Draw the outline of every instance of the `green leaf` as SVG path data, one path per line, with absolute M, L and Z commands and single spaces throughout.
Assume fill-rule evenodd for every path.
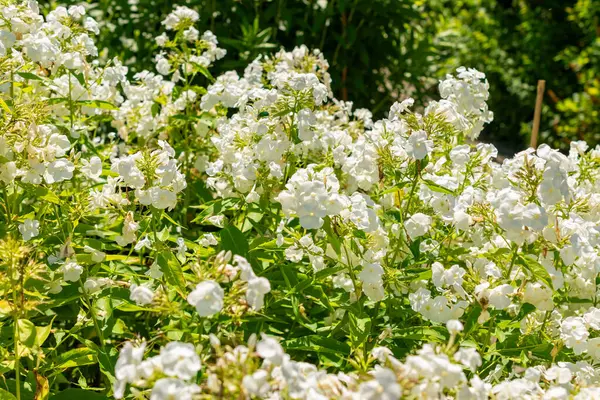
M 170 232 L 170 228 L 166 226 L 165 226 L 162 231 L 158 232 L 157 235 L 156 235 L 159 241 L 164 242 L 168 240 Z
M 199 206 L 190 206 L 190 208 L 200 208 L 204 210 L 196 216 L 192 222 L 206 223 L 203 221 L 211 216 L 220 214 L 227 210 L 233 210 L 240 201 L 239 199 L 232 198 L 220 199 L 214 200 Z
M 319 281 L 324 279 L 335 274 L 340 271 L 344 270 L 348 267 L 340 264 L 333 267 L 323 269 L 315 274 L 315 279 Z
M 439 330 L 433 329 L 436 327 L 418 326 L 414 327 L 404 328 L 393 330 L 393 339 L 400 338 L 404 339 L 421 340 L 440 342 L 443 342 L 447 340 L 447 332 L 442 333 L 441 330 L 445 331 L 445 328 L 439 328 Z
M 41 347 L 48 337 L 51 331 L 52 324 L 51 323 L 45 326 L 37 326 L 36 329 L 36 334 L 35 343 L 36 345 Z
M 504 341 L 506 338 L 506 334 L 503 330 L 498 327 L 496 327 L 494 335 L 495 335 L 500 343 L 504 342 Z
M 523 256 L 519 255 L 517 258 L 516 263 L 522 266 L 531 273 L 532 276 L 536 279 L 542 280 L 545 283 L 551 288 L 553 289 L 553 284 L 552 279 L 545 267 L 540 264 L 537 260 L 530 256 Z
M 137 264 L 139 261 L 139 257 L 130 256 L 126 255 L 114 254 L 107 254 L 105 260 L 106 261 L 117 261 L 121 262 L 125 264 Z
M 524 303 L 520 309 L 519 313 L 516 318 L 513 319 L 518 320 L 522 320 L 526 316 L 537 309 L 534 305 L 528 303 Z
M 164 218 L 166 219 L 171 223 L 179 227 L 181 227 L 182 226 L 174 220 L 165 212 L 161 214 L 161 219 Z M 184 230 L 185 228 L 182 227 Z
M 49 400 L 101 400 L 108 399 L 110 398 L 100 393 L 96 393 L 92 391 L 74 388 L 70 388 L 56 394 L 50 397 Z
M 351 338 L 354 343 L 355 347 L 357 347 L 366 341 L 370 333 L 371 329 L 371 319 L 366 316 L 359 317 L 354 314 L 350 311 L 349 318 L 349 326 Z
M 93 350 L 86 347 L 82 347 L 65 352 L 58 355 L 55 360 L 55 364 L 53 369 L 58 370 L 62 370 L 78 366 L 97 364 L 96 352 Z
M 211 81 L 211 82 L 215 80 L 207 68 L 197 63 L 193 62 L 191 63 L 194 65 L 194 69 L 201 74 Z
M 318 335 L 309 335 L 284 341 L 283 346 L 289 350 L 296 350 L 313 351 L 319 353 L 330 353 L 339 355 L 341 354 L 346 355 L 350 354 L 350 348 L 346 343 L 340 342 L 332 338 L 323 337 Z
M 98 100 L 80 100 L 75 102 L 78 103 L 76 104 L 83 106 L 102 109 L 107 110 L 118 110 L 119 108 L 111 103 L 106 101 Z
M 249 246 L 246 238 L 240 230 L 234 226 L 228 226 L 220 231 L 221 242 L 221 246 L 223 250 L 228 250 L 235 254 L 242 256 L 247 258 L 249 249 Z
M 338 256 L 341 254 L 341 244 L 337 234 L 335 233 L 334 232 L 331 226 L 331 220 L 329 216 L 327 216 L 324 220 L 323 228 L 327 234 L 329 241 L 329 242 Z
M 160 111 L 160 104 L 156 103 L 154 103 L 151 108 L 152 116 L 152 117 L 156 117 L 156 115 L 158 115 Z
M 179 294 L 185 297 L 186 295 L 186 282 L 179 262 L 170 251 L 164 251 L 159 253 L 157 257 L 157 262 L 166 279 L 168 283 L 172 285 L 178 290 Z
M 16 397 L 12 394 L 5 390 L 0 388 L 0 400 L 16 400 Z
M 23 319 L 19 319 L 17 322 L 19 342 L 29 348 L 33 348 L 36 343 L 36 328 L 34 324 L 29 320 Z
M 6 113 L 11 114 L 12 114 L 12 111 L 7 104 L 1 97 L 0 99 L 0 106 Z
M 133 303 L 122 303 L 115 307 L 115 308 L 121 311 L 128 312 L 137 312 L 141 311 L 150 312 L 155 312 L 159 310 L 147 307 L 145 307 L 139 306 Z
M 287 286 L 291 289 L 291 288 L 297 286 L 298 282 L 297 270 L 295 266 L 288 264 L 284 264 L 286 265 L 280 265 L 280 269 L 281 271 Z
M 53 192 L 46 188 L 42 187 L 37 187 L 36 190 L 36 196 L 41 199 L 54 204 L 60 205 L 61 203 L 59 197 Z
M 195 122 L 201 119 L 199 116 L 193 115 L 179 114 L 175 114 L 177 115 L 169 116 L 170 120 L 178 120 Z
M 465 319 L 464 330 L 465 334 L 469 333 L 470 332 L 479 325 L 477 321 L 480 315 L 483 310 L 479 304 L 476 304 L 466 315 Z
M 20 400 L 34 400 L 35 393 L 35 382 L 29 379 L 21 379 L 20 386 Z M 0 389 L 1 390 L 7 390 L 5 391 L 14 397 L 6 397 L 6 399 L 14 400 L 15 396 L 11 394 L 16 393 L 17 384 L 15 379 L 0 379 L 0 384 L 7 389 Z M 1 391 L 0 393 L 0 399 L 4 399 Z
M 34 80 L 38 80 L 43 81 L 43 78 L 39 76 L 29 72 L 17 72 L 17 74 L 25 79 Z
M 75 75 L 75 77 L 78 81 L 83 87 L 86 87 L 85 77 L 84 77 L 83 73 L 79 72 L 71 72 L 74 77 Z
M 427 187 L 433 191 L 446 194 L 455 195 L 455 192 L 448 189 L 430 180 L 423 179 L 423 181 L 426 185 Z
M 68 100 L 68 98 L 62 97 L 60 98 L 50 98 L 46 100 L 49 105 L 53 105 L 65 102 L 69 101 Z

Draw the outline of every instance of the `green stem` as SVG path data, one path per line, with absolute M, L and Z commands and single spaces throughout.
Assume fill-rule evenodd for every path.
M 416 168 L 415 173 L 414 181 L 413 182 L 409 196 L 407 204 L 403 214 L 403 220 L 405 220 L 407 215 L 408 215 L 409 210 L 417 184 L 419 180 L 420 172 L 420 162 L 417 160 L 415 168 Z
M 8 190 L 8 186 L 4 186 L 3 188 L 3 192 L 5 203 L 6 214 L 7 220 L 7 225 L 11 225 L 10 224 L 12 220 L 9 202 Z
M 70 70 L 68 75 L 69 87 L 69 101 L 70 121 L 70 135 L 74 134 L 73 133 L 74 120 L 73 117 L 73 111 L 72 90 L 71 73 Z
M 363 344 L 363 353 L 364 365 L 368 367 L 369 348 L 368 347 L 369 336 L 371 336 L 375 334 L 376 319 L 377 319 L 381 302 L 379 300 L 375 305 L 372 316 L 371 321 L 371 327 L 370 334 L 366 336 L 365 342 Z
M 348 271 L 354 287 L 356 298 L 357 296 L 357 302 L 360 298 L 361 293 L 359 289 L 357 284 L 357 280 L 352 266 L 350 260 L 350 256 L 347 248 L 344 244 L 343 247 L 346 254 Z
M 14 99 L 14 71 L 11 69 L 10 75 L 11 79 L 10 92 L 10 96 L 13 103 L 13 108 L 15 104 Z
M 12 292 L 13 301 L 15 309 L 14 316 L 14 341 L 15 363 L 16 387 L 16 396 L 17 400 L 21 400 L 20 391 L 20 366 L 19 343 L 19 334 L 18 323 L 20 315 L 20 307 L 18 299 L 16 287 L 17 287 L 16 281 L 13 285 L 14 290 Z M 10 273 L 10 280 L 13 281 L 14 276 L 16 269 L 14 263 L 14 259 L 11 252 Z
M 80 287 L 83 294 L 84 300 L 91 314 L 95 329 L 96 333 L 98 336 L 103 354 L 103 357 L 107 360 L 111 370 L 114 368 L 111 361 L 110 362 L 109 353 L 107 350 L 103 334 L 99 324 L 97 315 L 93 306 L 93 304 L 87 292 L 84 287 L 81 277 L 79 280 Z M 106 378 L 106 384 L 110 387 L 110 381 Z
M 550 311 L 546 311 L 546 313 L 541 327 L 540 332 L 541 333 L 545 332 L 545 329 L 548 321 L 551 315 L 551 313 Z
M 19 351 L 18 346 L 19 337 L 18 326 L 18 316 L 15 315 L 14 328 L 14 340 L 15 362 L 16 388 L 16 396 L 17 400 L 21 400 L 20 391 L 20 357 L 18 351 Z
M 153 230 L 153 235 L 155 243 L 155 247 L 160 242 L 158 238 L 157 233 L 159 230 L 159 226 L 158 224 L 162 218 L 162 215 L 163 211 L 160 212 L 160 215 L 157 215 L 153 208 L 152 210 L 151 219 L 151 223 Z
M 515 263 L 517 255 L 518 255 L 519 246 L 514 245 L 516 246 L 515 247 L 513 255 L 511 259 L 507 274 L 507 279 L 510 279 L 511 273 Z
M 99 325 L 97 316 L 90 298 L 87 292 L 84 287 L 84 286 L 82 281 L 80 277 L 79 281 L 86 305 L 90 311 L 94 324 L 96 332 L 99 338 L 101 347 L 105 354 L 108 355 L 105 345 L 104 337 Z

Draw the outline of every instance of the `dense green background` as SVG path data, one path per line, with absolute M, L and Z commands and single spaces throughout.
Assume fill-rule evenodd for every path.
M 600 23 L 600 0 L 433 0 L 418 1 L 402 0 L 294 0 L 182 0 L 175 3 L 189 6 L 201 14 L 198 30 L 212 29 L 228 52 L 225 59 L 217 63 L 215 74 L 234 68 L 240 70 L 259 54 L 302 44 L 323 50 L 330 63 L 336 97 L 353 101 L 356 107 L 368 107 L 380 118 L 393 102 L 410 95 L 420 104 L 435 96 L 437 80 L 461 65 L 474 67 L 487 73 L 491 88 L 490 108 L 495 112 L 495 121 L 485 130 L 483 139 L 497 143 L 506 154 L 521 149 L 528 143 L 538 78 L 547 80 L 540 140 L 557 147 L 567 148 L 570 140 L 584 139 L 594 145 L 600 142 Z M 90 14 L 103 23 L 100 44 L 111 57 L 120 56 L 133 71 L 153 67 L 154 38 L 160 31 L 160 22 L 175 4 L 169 0 L 87 0 L 91 6 Z M 67 0 L 77 4 L 81 0 Z

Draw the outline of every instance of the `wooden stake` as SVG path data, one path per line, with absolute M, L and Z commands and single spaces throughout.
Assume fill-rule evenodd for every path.
M 533 126 L 530 143 L 530 147 L 537 148 L 538 135 L 539 131 L 541 115 L 543 99 L 544 95 L 545 87 L 545 80 L 538 80 L 536 101 L 534 115 Z

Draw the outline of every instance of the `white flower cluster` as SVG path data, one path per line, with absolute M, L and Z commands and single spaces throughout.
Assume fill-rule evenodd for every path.
M 39 235 L 39 221 L 28 218 L 23 222 L 24 223 L 19 225 L 19 231 L 21 232 L 24 241 L 28 241 L 35 237 Z
M 178 165 L 173 148 L 166 141 L 158 140 L 160 148 L 150 153 L 138 152 L 131 155 L 119 157 L 112 160 L 111 170 L 120 176 L 109 186 L 116 189 L 121 186 L 135 189 L 135 196 L 139 203 L 146 206 L 151 205 L 158 209 L 173 209 L 177 202 L 177 194 L 187 187 L 185 176 L 178 169 Z M 98 196 L 103 196 L 103 193 L 98 193 Z M 112 195 L 107 200 L 113 200 Z M 103 200 L 95 200 L 101 203 Z
M 491 161 L 498 153 L 492 145 L 480 144 L 473 148 L 460 142 L 457 132 L 474 139 L 493 116 L 487 109 L 488 85 L 482 72 L 462 68 L 440 83 L 441 101 L 431 103 L 423 115 L 411 112 L 412 98 L 393 106 L 388 119 L 350 121 L 350 107 L 331 99 L 335 106 L 326 112 L 308 95 L 293 68 L 298 57 L 313 57 L 299 49 L 273 60 L 265 59 L 252 62 L 241 79 L 234 73 L 224 74 L 202 99 L 205 110 L 221 104 L 241 111 L 218 124 L 219 136 L 213 139 L 219 158 L 207 166 L 208 182 L 222 198 L 244 195 L 250 204 L 265 196 L 280 203 L 286 217 L 298 217 L 301 228 L 316 230 L 314 237 L 299 235 L 286 250 L 287 259 L 300 263 L 307 254 L 314 271 L 324 270 L 332 259 L 360 272 L 355 275 L 370 300 L 385 298 L 386 274 L 394 260 L 401 260 L 402 248 L 417 241 L 432 271 L 431 278 L 391 286 L 408 295 L 412 309 L 436 324 L 462 317 L 475 303 L 482 307 L 478 323 L 485 323 L 493 314 L 504 310 L 515 316 L 523 304 L 534 305 L 537 311 L 522 320 L 523 330 L 528 332 L 540 323 L 539 313 L 555 310 L 554 295 L 566 290 L 578 298 L 592 298 L 595 285 L 597 251 L 593 251 L 596 242 L 595 211 L 579 216 L 576 210 L 595 206 L 597 196 L 590 196 L 596 174 L 589 168 L 596 163 L 597 151 L 588 152 L 584 144 L 575 142 L 568 158 L 542 144 L 536 152 L 529 150 L 499 165 Z M 330 234 L 323 231 L 326 217 L 334 224 L 348 224 L 373 236 L 351 239 L 363 247 L 359 254 L 348 245 L 339 256 L 327 241 Z M 378 186 L 388 188 L 379 198 L 384 210 L 401 210 L 403 223 L 380 222 L 380 211 L 367 196 L 351 192 L 359 188 L 369 192 L 371 198 L 378 198 L 373 189 Z M 335 287 L 343 288 L 356 300 L 352 271 L 335 274 Z M 462 251 L 448 266 L 435 258 L 450 248 Z M 552 244 L 556 255 L 543 255 L 534 249 Z M 291 175 L 288 159 L 303 162 Z M 289 108 L 286 98 L 292 96 L 302 105 Z M 364 253 L 378 236 L 379 250 Z M 274 85 L 261 86 L 265 75 Z M 283 235 L 278 230 L 279 244 L 284 244 Z M 297 129 L 286 129 L 286 124 L 296 124 Z M 323 246 L 315 240 L 325 236 Z
M 286 185 L 286 189 L 279 194 L 276 200 L 281 203 L 284 214 L 288 217 L 293 214 L 298 216 L 301 226 L 307 229 L 316 229 L 321 227 L 324 221 L 323 218 L 327 216 L 334 216 L 340 214 L 341 212 L 349 202 L 347 197 L 339 194 L 340 185 L 331 168 L 325 168 L 318 171 L 314 169 L 318 166 L 312 163 L 305 169 L 298 170 L 289 180 Z
M 178 6 L 169 14 L 168 14 L 166 18 L 162 23 L 165 26 L 167 30 L 179 30 L 188 26 L 192 25 L 200 19 L 199 14 L 195 11 L 185 6 Z
M 491 122 L 493 118 L 493 113 L 489 111 L 486 102 L 489 96 L 489 85 L 484 74 L 474 69 L 461 67 L 457 69 L 457 79 L 450 74 L 439 85 L 440 94 L 443 100 L 430 106 L 430 110 L 441 111 L 448 116 L 452 123 L 460 129 L 468 131 L 468 136 L 472 139 L 476 139 L 482 130 L 485 123 Z
M 7 184 L 20 177 L 23 182 L 38 185 L 44 182 L 48 184 L 58 183 L 72 178 L 75 167 L 73 163 L 65 157 L 71 148 L 71 144 L 67 136 L 59 133 L 58 129 L 51 125 L 43 125 L 37 126 L 33 124 L 28 127 L 24 126 L 18 127 L 27 133 L 19 137 L 8 134 L 0 137 L 1 154 L 4 158 L 9 160 L 0 167 L 0 180 Z M 27 162 L 20 163 L 24 158 Z
M 600 337 L 590 338 L 590 331 L 600 331 L 600 309 L 593 307 L 585 312 L 582 316 L 570 316 L 560 321 L 558 329 L 561 339 L 567 348 L 572 349 L 575 354 L 579 355 L 586 352 L 594 361 L 600 361 Z
M 90 116 L 105 113 L 101 105 L 121 101 L 121 96 L 117 85 L 125 80 L 126 69 L 115 59 L 112 67 L 100 68 L 86 60 L 99 54 L 90 35 L 98 32 L 97 24 L 91 17 L 84 17 L 86 12 L 83 6 L 58 7 L 47 15 L 44 20 L 35 1 L 3 6 L 0 22 L 1 39 L 0 52 L 9 67 L 2 70 L 2 92 L 10 93 L 19 98 L 19 104 L 28 105 L 20 110 L 15 103 L 15 111 L 25 116 L 11 122 L 5 121 L 0 138 L 0 182 L 7 184 L 18 178 L 25 183 L 37 185 L 59 183 L 72 179 L 79 159 L 85 176 L 90 176 L 90 161 L 74 153 L 69 136 L 76 138 L 89 127 L 76 125 L 75 118 L 79 113 Z M 53 117 L 52 122 L 36 123 L 37 114 L 49 113 Z M 27 82 L 34 82 L 35 90 L 21 90 Z M 50 99 L 52 104 L 43 111 L 42 98 Z
M 217 124 L 218 135 L 211 139 L 220 157 L 207 165 L 206 171 L 209 176 L 208 185 L 223 197 L 239 196 L 251 193 L 250 200 L 270 190 L 270 185 L 281 181 L 286 171 L 287 159 L 291 156 L 309 157 L 318 161 L 325 153 L 335 151 L 341 157 L 352 140 L 347 129 L 357 129 L 359 122 L 350 120 L 348 115 L 351 105 L 340 104 L 339 111 L 332 117 L 329 112 L 319 109 L 330 96 L 328 66 L 321 53 L 317 52 L 311 54 L 306 47 L 299 47 L 290 52 L 280 52 L 271 59 L 257 59 L 247 67 L 241 79 L 236 72 L 229 72 L 217 78 L 216 82 L 207 88 L 208 93 L 203 96 L 201 105 L 204 110 L 210 110 L 216 106 L 235 107 L 239 110 L 230 118 L 220 120 Z M 291 133 L 289 124 L 297 124 L 298 130 Z M 263 85 L 264 78 L 268 81 L 269 85 Z M 306 71 L 306 65 L 310 65 L 310 71 Z
M 256 276 L 250 264 L 245 258 L 238 255 L 233 256 L 233 261 L 230 265 L 231 256 L 231 252 L 218 255 L 220 263 L 218 270 L 222 277 L 224 276 L 227 282 L 232 282 L 239 278 L 239 283 L 243 282 L 245 286 L 245 296 L 246 302 L 254 311 L 258 311 L 264 307 L 264 296 L 271 291 L 271 287 L 270 283 L 266 278 Z M 223 309 L 225 292 L 219 284 L 213 280 L 206 280 L 199 283 L 192 292 L 188 295 L 187 300 L 189 304 L 194 306 L 201 317 L 209 317 L 219 312 Z
M 173 104 L 172 94 L 174 83 L 169 81 L 165 81 L 163 77 L 148 71 L 144 71 L 133 75 L 133 82 L 126 81 L 123 86 L 124 99 L 117 110 L 113 111 L 114 120 L 110 123 L 116 128 L 120 137 L 125 140 L 129 139 L 131 132 L 142 138 L 148 138 L 163 129 L 168 123 L 169 117 L 177 113 L 177 109 Z M 167 96 L 169 102 L 167 106 L 161 108 L 158 114 L 152 109 L 155 107 L 155 99 L 161 96 Z M 186 103 L 179 105 L 185 107 Z
M 262 334 L 261 340 L 257 342 L 254 336 L 250 338 L 249 346 L 223 347 L 215 336 L 211 336 L 211 343 L 218 356 L 215 362 L 206 366 L 208 378 L 202 388 L 184 383 L 189 371 L 197 371 L 200 366 L 190 354 L 193 350 L 193 346 L 175 342 L 168 344 L 158 356 L 142 361 L 143 347 L 136 348 L 128 342 L 122 351 L 118 362 L 120 369 L 129 371 L 160 370 L 164 358 L 177 350 L 180 357 L 178 368 L 187 372 L 184 377 L 165 369 L 165 373 L 178 378 L 164 378 L 157 380 L 152 389 L 152 399 L 163 400 L 173 393 L 165 390 L 166 380 L 179 388 L 184 399 L 188 399 L 196 391 L 209 395 L 219 395 L 265 398 L 280 398 L 284 393 L 292 399 L 375 399 L 396 400 L 402 398 L 441 398 L 451 392 L 456 394 L 451 398 L 481 400 L 491 398 L 505 399 L 530 398 L 574 399 L 581 400 L 591 399 L 600 394 L 598 384 L 600 377 L 591 365 L 584 363 L 577 364 L 561 362 L 548 368 L 532 367 L 518 374 L 514 378 L 493 384 L 475 374 L 467 375 L 482 365 L 482 359 L 474 348 L 462 347 L 449 355 L 432 345 L 424 345 L 416 354 L 408 356 L 404 362 L 397 360 L 388 348 L 378 346 L 372 350 L 371 358 L 377 365 L 364 374 L 329 373 L 308 363 L 293 361 L 276 338 Z M 142 387 L 151 387 L 146 378 L 141 376 L 135 384 Z M 144 367 L 144 363 L 152 363 L 152 368 Z M 255 362 L 257 358 L 263 360 L 260 366 Z M 132 351 L 139 353 L 132 357 Z
M 425 288 L 421 288 L 408 296 L 413 310 L 420 313 L 424 318 L 434 322 L 443 323 L 451 320 L 460 318 L 464 313 L 465 308 L 467 307 L 469 303 L 463 300 L 457 300 L 455 296 L 450 297 L 441 295 L 434 297 L 431 296 L 431 292 Z M 456 279 L 455 275 L 452 279 Z
M 146 343 L 144 342 L 137 346 L 128 341 L 121 350 L 115 368 L 116 381 L 114 385 L 114 397 L 118 399 L 123 398 L 128 384 L 140 387 L 153 387 L 149 399 L 156 400 L 167 400 L 175 397 L 185 400 L 192 400 L 193 396 L 200 392 L 200 387 L 192 382 L 201 368 L 201 361 L 193 345 L 179 342 L 171 342 L 162 348 L 158 355 L 145 359 Z
M 193 106 L 198 97 L 198 87 L 190 86 L 185 90 L 178 90 L 177 83 L 186 82 L 202 68 L 207 68 L 215 61 L 225 56 L 225 50 L 219 48 L 216 36 L 209 30 L 200 35 L 193 25 L 199 18 L 198 12 L 184 6 L 177 6 L 175 10 L 167 16 L 163 23 L 168 30 L 173 30 L 181 34 L 190 53 L 181 52 L 178 47 L 173 46 L 179 39 L 178 35 L 170 41 L 166 32 L 156 38 L 156 44 L 168 50 L 158 53 L 155 59 L 158 74 L 145 70 L 134 75 L 133 82 L 126 81 L 122 82 L 124 97 L 117 110 L 113 111 L 112 126 L 116 128 L 120 137 L 125 140 L 131 140 L 134 136 L 146 139 L 157 135 L 166 140 L 166 131 L 173 118 Z

